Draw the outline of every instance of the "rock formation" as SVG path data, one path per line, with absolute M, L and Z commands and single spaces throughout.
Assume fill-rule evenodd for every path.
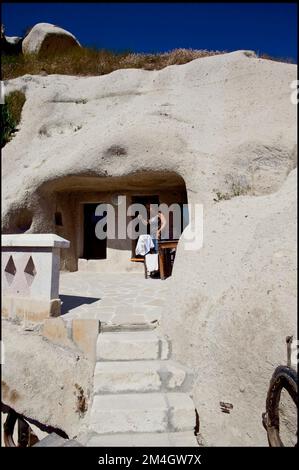
M 30 31 L 24 39 L 22 45 L 22 50 L 24 54 L 37 54 L 40 56 L 58 54 L 71 48 L 80 47 L 80 45 L 76 38 L 69 32 L 61 28 L 51 24 L 45 23 L 37 23 Z
M 143 174 L 156 175 L 165 180 L 174 173 L 184 180 L 189 203 L 204 204 L 204 247 L 200 250 L 188 253 L 180 245 L 172 277 L 165 281 L 169 288 L 168 309 L 164 312 L 163 327 L 172 340 L 174 357 L 195 370 L 194 400 L 199 414 L 201 434 L 205 445 L 267 445 L 266 434 L 260 423 L 269 381 L 275 365 L 286 362 L 284 336 L 295 333 L 295 259 L 296 107 L 291 101 L 291 84 L 296 78 L 296 66 L 257 58 L 246 50 L 194 60 L 184 65 L 171 66 L 159 71 L 120 70 L 101 77 L 41 76 L 25 76 L 6 82 L 6 91 L 21 90 L 27 95 L 19 131 L 3 150 L 3 232 L 14 232 L 25 211 L 30 232 L 55 232 L 54 216 L 58 193 L 64 192 L 66 212 L 72 210 L 70 194 L 80 190 L 105 186 L 105 180 L 122 190 L 129 178 Z M 48 29 L 38 27 L 36 34 L 34 28 L 23 42 L 24 49 L 29 52 L 42 50 L 42 44 L 47 44 Z M 231 402 L 234 407 L 230 414 L 221 413 L 219 401 Z M 75 270 L 78 256 L 74 250 L 64 266 Z M 68 232 L 59 235 L 69 238 L 74 231 L 69 220 Z

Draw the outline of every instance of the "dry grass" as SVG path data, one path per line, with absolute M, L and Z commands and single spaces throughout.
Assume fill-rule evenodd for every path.
M 21 114 L 23 106 L 25 102 L 25 95 L 23 92 L 19 91 L 14 91 L 9 94 L 6 98 L 5 102 L 7 105 L 10 113 L 14 121 L 16 126 L 19 124 L 21 118 Z
M 103 49 L 99 50 L 90 48 L 82 48 L 70 50 L 61 55 L 49 56 L 41 58 L 36 55 L 4 55 L 2 58 L 2 79 L 6 80 L 27 74 L 35 75 L 40 74 L 55 74 L 87 76 L 96 76 L 106 74 L 118 69 L 131 68 L 139 68 L 147 70 L 158 70 L 170 65 L 180 64 L 184 64 L 198 58 L 206 57 L 225 53 L 228 51 L 216 51 L 185 49 L 176 49 L 169 52 L 153 54 L 123 52 L 119 53 Z M 276 58 L 263 53 L 258 57 L 284 62 L 292 62 L 291 59 Z
M 215 51 L 184 49 L 176 49 L 169 52 L 157 54 L 141 54 L 125 52 L 121 53 L 117 53 L 107 50 L 97 50 L 89 48 L 75 49 L 64 54 L 40 58 L 35 55 L 2 56 L 2 79 L 6 80 L 27 74 L 33 75 L 42 73 L 49 74 L 57 74 L 87 76 L 93 76 L 106 74 L 118 69 L 131 68 L 141 68 L 147 70 L 158 70 L 170 65 L 179 64 L 183 64 L 195 59 L 224 53 L 225 52 Z
M 263 53 L 259 55 L 259 59 L 260 58 L 268 60 L 272 60 L 273 61 L 286 63 L 295 64 L 296 62 L 293 58 L 289 57 L 276 57 L 270 56 L 270 55 L 266 53 Z

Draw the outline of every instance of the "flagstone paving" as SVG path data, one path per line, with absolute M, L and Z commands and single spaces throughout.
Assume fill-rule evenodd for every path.
M 164 299 L 167 288 L 167 281 L 163 281 L 159 279 L 146 279 L 139 273 L 100 273 L 77 271 L 78 272 L 68 273 L 62 272 L 60 276 L 60 297 L 62 301 L 62 316 L 64 320 L 71 320 L 77 318 L 96 319 L 100 320 L 102 324 L 110 325 L 127 324 L 153 324 L 160 321 Z

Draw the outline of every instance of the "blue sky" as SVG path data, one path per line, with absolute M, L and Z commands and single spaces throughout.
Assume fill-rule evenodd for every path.
M 26 28 L 38 22 L 50 22 L 62 27 L 73 33 L 83 45 L 118 50 L 129 49 L 136 52 L 160 52 L 182 47 L 187 48 L 217 50 L 225 50 L 250 49 L 279 57 L 297 58 L 297 7 L 295 3 L 173 3 L 7 3 L 2 4 L 2 21 L 5 26 L 7 35 L 22 35 Z

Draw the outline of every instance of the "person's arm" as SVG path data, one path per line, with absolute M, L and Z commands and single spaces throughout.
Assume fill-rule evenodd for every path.
M 139 213 L 137 217 L 144 225 L 147 225 L 148 221 L 143 218 L 140 213 Z
M 167 222 L 165 217 L 162 212 L 159 212 L 159 216 L 161 223 L 160 227 L 157 232 L 157 237 L 159 237 L 159 236 L 166 225 Z

